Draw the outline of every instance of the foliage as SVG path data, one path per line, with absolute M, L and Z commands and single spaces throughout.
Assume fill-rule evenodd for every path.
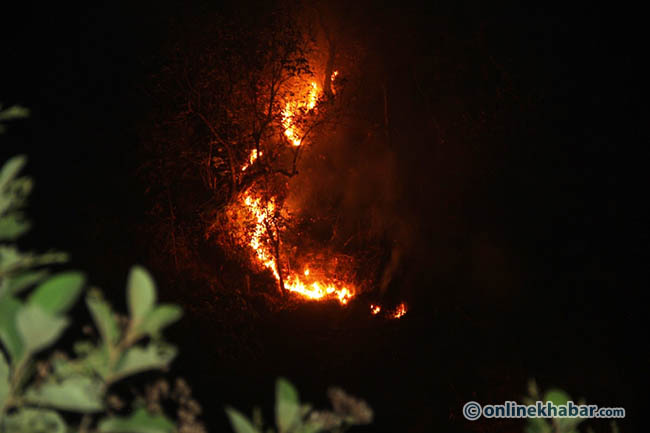
M 541 418 L 528 418 L 528 422 L 525 429 L 525 433 L 579 433 L 578 426 L 586 419 L 580 418 L 553 418 L 549 419 Z M 549 389 L 542 395 L 534 379 L 528 382 L 528 396 L 524 397 L 523 402 L 526 404 L 531 405 L 538 401 L 551 402 L 556 405 L 563 405 L 572 400 L 570 396 L 565 391 L 558 389 Z M 611 428 L 611 433 L 619 433 L 618 425 L 612 421 Z M 592 432 L 591 427 L 587 427 L 587 433 Z M 579 401 L 578 405 L 584 405 L 585 401 Z
M 29 110 L 21 106 L 15 105 L 3 110 L 2 104 L 0 104 L 0 134 L 5 131 L 5 127 L 2 122 L 10 120 L 19 119 L 24 118 L 29 116 Z
M 21 211 L 32 186 L 31 179 L 18 176 L 27 159 L 20 156 L 9 160 L 0 172 L 0 295 L 0 432 L 54 432 L 81 431 L 145 433 L 164 433 L 176 430 L 176 424 L 162 413 L 149 411 L 139 400 L 135 402 L 130 413 L 125 416 L 117 415 L 112 409 L 108 392 L 116 382 L 144 371 L 165 369 L 176 355 L 176 349 L 164 341 L 161 335 L 163 329 L 181 317 L 179 306 L 156 303 L 156 286 L 147 271 L 138 265 L 131 269 L 127 284 L 129 317 L 122 317 L 115 313 L 98 289 L 91 289 L 86 296 L 86 304 L 99 335 L 98 339 L 77 342 L 74 346 L 74 357 L 56 353 L 46 363 L 38 360 L 44 351 L 57 343 L 71 322 L 68 313 L 82 294 L 85 283 L 85 274 L 75 271 L 64 271 L 52 275 L 44 266 L 64 262 L 67 255 L 57 252 L 39 254 L 22 252 L 12 243 L 30 228 Z M 71 427 L 76 420 L 79 426 Z
M 354 425 L 368 424 L 372 421 L 373 413 L 371 409 L 364 401 L 351 397 L 339 388 L 331 388 L 328 393 L 333 407 L 333 411 L 315 411 L 310 404 L 300 402 L 298 393 L 292 384 L 285 379 L 279 378 L 276 383 L 275 419 L 276 429 L 270 428 L 265 429 L 260 408 L 255 409 L 251 420 L 240 412 L 232 408 L 227 408 L 226 412 L 236 433 L 309 433 L 326 432 L 339 433 Z

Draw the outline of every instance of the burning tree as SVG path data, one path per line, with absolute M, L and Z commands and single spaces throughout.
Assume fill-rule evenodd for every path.
M 256 246 L 258 258 L 270 254 L 275 262 L 273 273 L 284 287 L 280 261 L 280 238 L 289 215 L 284 208 L 287 179 L 297 174 L 300 157 L 311 133 L 326 122 L 329 109 L 332 105 L 331 77 L 323 80 L 318 72 L 319 65 L 309 61 L 316 48 L 305 23 L 298 19 L 296 10 L 279 8 L 265 14 L 233 18 L 196 26 L 204 32 L 207 26 L 213 30 L 208 38 L 203 33 L 179 40 L 173 50 L 176 56 L 155 79 L 160 101 L 170 101 L 171 106 L 161 108 L 161 118 L 148 150 L 158 156 L 153 167 L 145 172 L 151 177 L 148 183 L 168 200 L 155 200 L 169 205 L 169 223 L 184 219 L 176 210 L 191 209 L 199 214 L 202 231 L 211 236 L 224 222 L 223 218 L 228 213 L 240 224 L 248 218 L 232 210 L 237 207 L 247 209 L 258 225 L 248 232 L 247 244 Z M 184 205 L 188 199 L 203 202 L 204 206 Z M 186 187 L 184 192 L 177 191 L 181 183 Z M 159 204 L 160 215 L 166 210 Z M 243 34 L 241 28 L 252 29 Z M 329 90 L 322 91 L 325 82 Z

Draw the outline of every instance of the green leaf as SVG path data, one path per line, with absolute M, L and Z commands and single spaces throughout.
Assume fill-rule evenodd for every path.
M 177 352 L 175 347 L 168 345 L 164 345 L 155 343 L 151 343 L 145 348 L 137 346 L 128 349 L 118 364 L 114 374 L 118 377 L 121 378 L 149 370 L 166 368 L 176 355 Z
M 150 274 L 143 268 L 139 266 L 134 266 L 131 270 L 128 279 L 128 284 L 127 288 L 128 294 L 128 304 L 131 318 L 136 321 L 142 318 L 152 310 L 156 300 L 156 291 L 155 284 Z
M 134 411 L 132 415 L 128 417 L 121 417 L 115 416 L 106 418 L 100 421 L 98 425 L 99 432 L 122 433 L 170 433 L 174 431 L 176 427 L 169 419 L 161 415 L 152 415 L 145 408 L 141 408 Z
M 18 294 L 23 290 L 39 282 L 48 275 L 48 270 L 40 270 L 38 271 L 28 271 L 24 272 L 12 277 L 7 278 L 6 288 L 8 293 L 13 294 Z
M 14 179 L 27 162 L 27 158 L 23 155 L 18 155 L 10 159 L 5 163 L 0 171 L 0 193 L 4 190 L 8 183 Z
M 65 433 L 67 429 L 65 422 L 57 412 L 51 410 L 28 408 L 22 408 L 16 412 L 7 416 L 2 430 L 11 433 Z
M 24 107 L 18 105 L 14 105 L 0 112 L 0 121 L 3 121 L 28 117 L 30 114 L 30 110 Z
M 87 413 L 99 412 L 105 409 L 102 401 L 103 395 L 102 387 L 104 382 L 84 376 L 74 376 L 65 379 L 60 382 L 51 382 L 43 384 L 37 388 L 32 388 L 28 389 L 25 395 L 26 400 L 30 403 L 54 408 L 63 410 Z
M 16 316 L 16 321 L 18 330 L 25 344 L 25 350 L 29 353 L 33 353 L 45 348 L 55 342 L 59 337 L 67 326 L 68 322 L 66 318 L 52 315 L 36 305 L 26 305 L 19 310 Z
M 0 245 L 0 272 L 12 271 L 19 267 L 20 263 L 26 260 L 24 254 L 21 254 L 15 246 L 4 245 Z
M 15 213 L 0 218 L 0 240 L 4 240 L 13 241 L 24 234 L 29 230 L 30 226 L 29 222 L 23 219 L 22 215 Z
M 59 379 L 57 380 L 62 380 L 66 378 L 78 375 L 85 371 L 85 365 L 82 363 L 75 362 L 68 359 L 56 357 L 50 360 L 52 369 L 52 375 L 48 377 Z
M 80 293 L 85 281 L 83 273 L 70 271 L 57 274 L 47 280 L 36 288 L 31 294 L 28 299 L 28 303 L 34 305 L 38 305 L 45 311 L 52 314 L 58 314 L 66 312 L 76 301 Z
M 111 373 L 111 363 L 108 348 L 104 345 L 94 350 L 87 356 L 86 361 L 86 365 L 95 372 L 106 381 L 110 377 Z
M 544 401 L 549 401 L 553 403 L 553 404 L 557 406 L 566 404 L 570 400 L 570 396 L 562 390 L 556 389 L 551 389 L 546 392 L 544 396 Z
M 2 409 L 9 394 L 10 385 L 9 378 L 10 371 L 9 366 L 6 360 L 2 351 L 0 349 L 0 410 Z
M 236 433 L 259 433 L 258 429 L 254 427 L 250 420 L 241 413 L 235 409 L 229 407 L 225 409 L 225 410 L 230 421 L 232 427 Z
M 178 320 L 182 315 L 182 309 L 176 305 L 160 305 L 148 313 L 144 319 L 139 329 L 140 332 L 154 336 L 159 334 L 163 329 Z
M 110 346 L 116 345 L 120 338 L 121 333 L 115 315 L 110 306 L 106 301 L 102 299 L 100 291 L 91 291 L 86 298 L 86 302 L 94 322 L 104 342 Z
M 56 252 L 50 252 L 39 255 L 28 253 L 22 253 L 14 245 L 4 245 L 0 244 L 0 276 L 13 275 L 28 269 L 40 266 L 63 262 L 67 261 L 67 254 Z
M 279 378 L 276 382 L 276 423 L 280 433 L 284 433 L 290 431 L 295 424 L 300 420 L 300 404 L 297 390 L 294 387 L 290 382 L 283 378 Z
M 10 296 L 6 296 L 0 299 L 0 340 L 4 345 L 12 360 L 16 361 L 22 357 L 24 346 L 22 339 L 16 325 L 16 319 L 18 312 L 22 307 L 22 303 L 17 298 Z

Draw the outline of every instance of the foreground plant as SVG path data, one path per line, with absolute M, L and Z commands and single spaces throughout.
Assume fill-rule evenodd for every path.
M 369 424 L 373 418 L 372 409 L 363 401 L 347 395 L 344 391 L 338 388 L 330 388 L 328 394 L 334 410 L 328 411 L 314 410 L 310 404 L 300 402 L 298 392 L 291 383 L 281 378 L 276 381 L 276 393 L 275 412 L 276 430 L 270 427 L 265 429 L 263 417 L 259 408 L 255 408 L 252 421 L 238 411 L 232 408 L 227 408 L 226 412 L 236 433 L 312 433 L 323 432 L 340 433 L 355 425 Z
M 528 422 L 525 428 L 525 433 L 579 433 L 578 426 L 586 419 L 580 418 L 553 418 L 549 419 L 543 418 L 528 418 Z M 564 391 L 559 389 L 551 389 L 547 391 L 542 395 L 534 379 L 528 382 L 528 396 L 524 397 L 523 402 L 528 405 L 532 405 L 538 401 L 551 402 L 557 406 L 567 404 L 568 401 L 572 401 L 571 397 Z M 616 422 L 612 421 L 610 427 L 612 433 L 620 433 Z M 593 433 L 592 427 L 587 427 L 586 432 Z M 578 405 L 584 405 L 585 401 L 578 401 Z
M 130 271 L 127 284 L 128 318 L 116 314 L 97 289 L 89 290 L 85 302 L 97 330 L 98 338 L 76 342 L 73 356 L 56 353 L 44 362 L 37 357 L 57 343 L 71 321 L 68 313 L 81 295 L 85 284 L 85 277 L 81 272 L 68 271 L 51 275 L 45 266 L 66 261 L 66 255 L 58 252 L 40 254 L 21 252 L 13 242 L 30 229 L 21 211 L 32 186 L 31 179 L 18 176 L 26 161 L 24 157 L 15 157 L 7 162 L 0 171 L 0 432 L 41 432 L 62 433 L 70 431 L 89 432 L 167 433 L 177 430 L 176 423 L 159 411 L 146 409 L 146 399 L 137 399 L 125 416 L 116 416 L 117 396 L 108 394 L 114 383 L 147 370 L 166 369 L 176 354 L 176 349 L 164 341 L 161 334 L 163 329 L 181 317 L 179 306 L 156 303 L 156 288 L 153 280 L 146 270 L 137 266 Z

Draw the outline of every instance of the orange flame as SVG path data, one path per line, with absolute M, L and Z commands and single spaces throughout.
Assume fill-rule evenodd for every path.
M 407 309 L 406 304 L 402 302 L 403 303 L 400 303 L 395 311 L 391 316 L 391 318 L 398 319 L 402 317 L 407 313 Z
M 248 193 L 244 198 L 244 204 L 255 220 L 254 228 L 248 234 L 248 244 L 254 252 L 258 263 L 263 267 L 271 270 L 277 281 L 281 280 L 275 257 L 270 248 L 263 240 L 268 229 L 268 220 L 275 211 L 275 202 L 272 198 L 265 207 L 262 203 L 261 198 L 254 198 Z M 356 292 L 348 285 L 342 285 L 324 280 L 316 280 L 310 277 L 311 273 L 309 269 L 305 269 L 302 276 L 295 272 L 291 272 L 284 280 L 284 288 L 289 291 L 298 294 L 307 299 L 319 300 L 328 299 L 336 299 L 345 306 Z
M 258 264 L 271 271 L 275 278 L 279 281 L 282 270 L 278 269 L 276 258 L 270 246 L 264 241 L 270 226 L 270 220 L 276 210 L 275 200 L 273 198 L 265 205 L 261 197 L 256 197 L 250 191 L 243 197 L 243 204 L 254 219 L 254 228 L 245 234 L 248 245 L 253 251 Z M 327 272 L 318 269 L 312 273 L 308 267 L 300 274 L 291 270 L 283 280 L 285 290 L 297 294 L 306 299 L 316 300 L 335 299 L 343 305 L 347 304 L 355 294 L 354 286 L 326 278 Z M 309 87 L 302 93 L 302 97 L 287 102 L 282 113 L 281 123 L 284 130 L 284 134 L 293 146 L 301 146 L 304 132 L 297 125 L 300 116 L 312 110 L 316 107 L 321 91 L 316 83 L 312 82 Z M 259 156 L 256 150 L 252 150 L 248 160 L 240 170 L 244 171 L 249 168 Z
M 274 233 L 271 222 L 277 209 L 274 197 L 267 201 L 255 195 L 250 189 L 243 197 L 244 208 L 249 212 L 254 221 L 253 228 L 244 232 L 244 237 L 248 246 L 253 251 L 255 260 L 262 268 L 269 269 L 277 281 L 281 280 L 276 257 L 271 247 L 266 240 L 269 233 L 273 237 L 279 234 Z M 320 300 L 335 299 L 344 306 L 355 296 L 356 292 L 354 285 L 325 277 L 329 273 L 322 269 L 314 269 L 313 263 L 301 272 L 291 270 L 285 271 L 289 274 L 283 278 L 284 289 L 301 297 L 308 300 Z M 281 124 L 284 130 L 284 134 L 292 146 L 300 146 L 304 137 L 304 133 L 299 127 L 298 122 L 301 116 L 316 108 L 321 91 L 316 83 L 312 82 L 299 98 L 287 102 L 282 112 Z M 387 318 L 398 319 L 407 314 L 407 307 L 405 303 L 400 303 L 396 309 L 385 313 Z M 247 170 L 263 153 L 253 149 L 250 153 L 248 160 L 241 168 L 242 172 Z M 370 304 L 370 311 L 372 315 L 380 315 L 382 307 L 376 304 Z M 334 71 L 331 76 L 332 83 L 337 77 L 338 71 Z
M 273 199 L 269 201 L 265 208 L 261 203 L 261 198 L 253 198 L 247 194 L 244 199 L 244 203 L 255 219 L 256 223 L 249 239 L 249 245 L 254 251 L 259 262 L 265 267 L 271 270 L 276 278 L 280 279 L 276 265 L 274 256 L 264 244 L 263 240 L 266 229 L 265 221 L 272 215 L 275 209 L 275 203 Z
M 257 149 L 253 149 L 250 154 L 248 162 L 243 165 L 241 169 L 242 172 L 247 170 L 257 159 L 258 157 L 258 153 Z M 259 156 L 263 155 L 263 151 L 259 151 Z
M 320 94 L 320 90 L 316 82 L 311 82 L 310 86 L 303 97 L 298 99 L 289 101 L 285 104 L 285 108 L 282 112 L 282 120 L 281 122 L 284 129 L 284 133 L 287 138 L 292 144 L 292 145 L 297 147 L 301 145 L 303 132 L 300 129 L 296 124 L 298 116 L 315 108 Z

